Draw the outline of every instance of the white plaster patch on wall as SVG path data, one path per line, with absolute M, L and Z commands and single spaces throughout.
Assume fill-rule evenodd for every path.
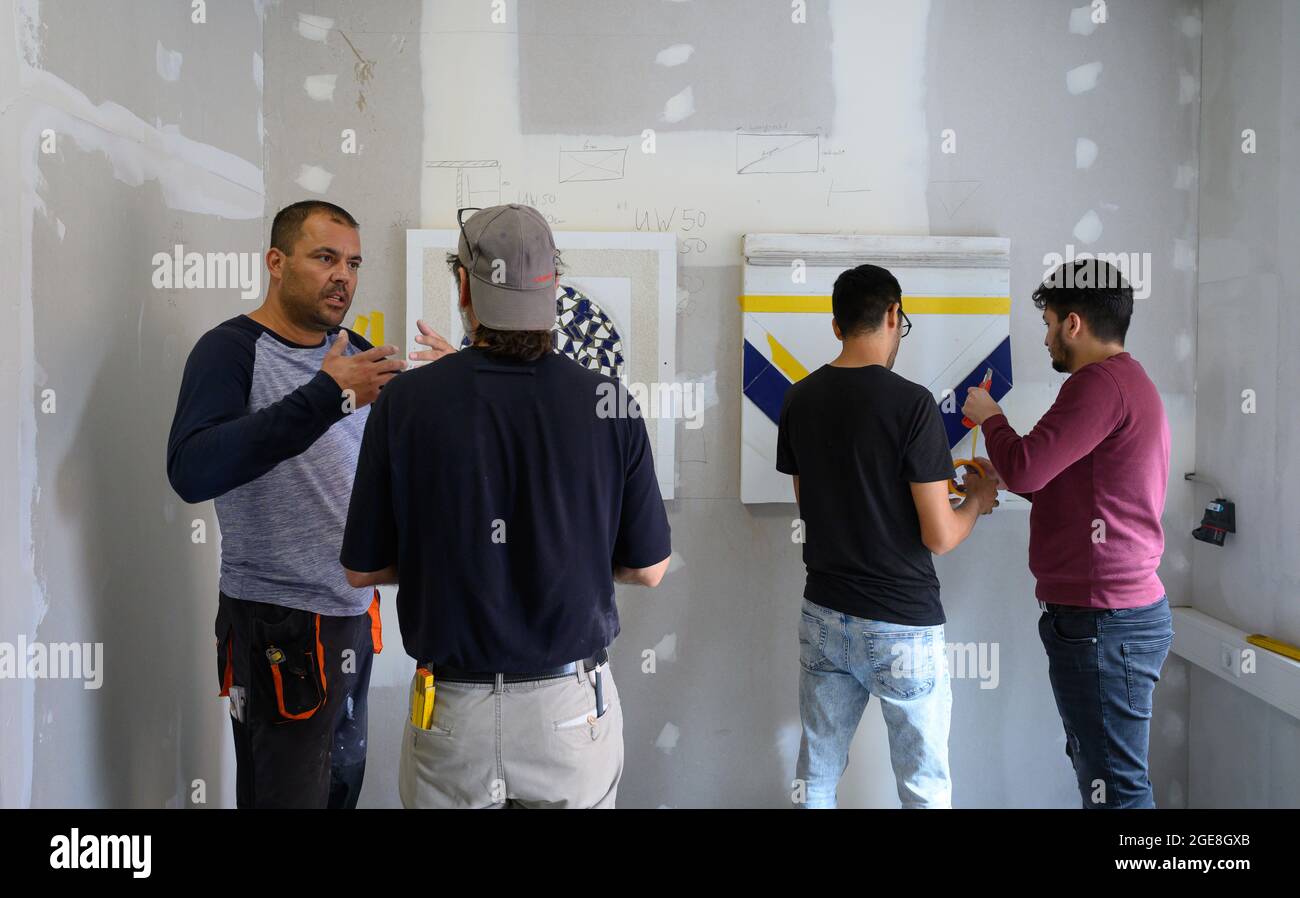
M 1114 203 L 1102 201 L 1098 203 L 1099 208 L 1108 212 L 1116 212 L 1120 210 L 1120 206 Z
M 1191 357 L 1193 350 L 1193 342 L 1191 336 L 1186 333 L 1180 333 L 1175 342 L 1175 355 L 1181 362 Z M 1166 552 L 1165 561 L 1171 563 L 1176 570 L 1185 570 L 1187 566 L 1187 560 L 1181 553 L 1173 554 Z
M 680 731 L 677 726 L 670 722 L 664 725 L 654 743 L 656 749 L 666 754 L 671 754 L 678 744 L 680 737 Z
M 1195 101 L 1199 95 L 1199 81 L 1194 75 L 1184 70 L 1180 70 L 1179 77 L 1179 101 L 1180 105 L 1187 105 Z
M 311 99 L 319 101 L 333 101 L 337 78 L 337 74 L 319 74 L 306 77 L 304 81 L 304 89 Z
M 1069 32 L 1086 36 L 1092 34 L 1099 25 L 1094 20 L 1091 6 L 1084 6 L 1072 9 L 1069 18 Z
M 675 661 L 677 657 L 677 636 L 674 632 L 664 636 L 653 648 L 656 660 L 669 661 Z
M 1197 170 L 1195 166 L 1187 164 L 1180 164 L 1177 168 L 1175 178 L 1175 188 L 1181 190 L 1188 191 L 1193 190 L 1197 182 Z
M 1074 237 L 1085 244 L 1091 244 L 1101 237 L 1103 226 L 1100 218 L 1095 210 L 1090 209 L 1076 224 L 1073 230 Z
M 802 734 L 802 726 L 796 722 L 782 725 L 778 730 L 775 748 L 783 763 L 783 769 L 788 770 L 792 774 L 796 767 L 798 751 Z
M 665 104 L 660 120 L 669 124 L 680 122 L 694 114 L 695 110 L 693 87 L 688 86 L 668 100 Z
M 1199 38 L 1202 31 L 1202 20 L 1198 11 L 1182 17 L 1179 24 L 1181 32 L 1189 39 Z
M 252 58 L 252 76 L 259 93 L 263 90 L 264 84 L 264 60 L 260 53 L 254 52 Z
M 66 226 L 62 219 L 56 217 L 56 228 L 60 242 L 63 242 L 66 234 Z
M 1167 786 L 1167 793 L 1166 806 L 1172 808 L 1187 808 L 1184 783 L 1179 779 L 1171 779 Z
M 655 59 L 656 64 L 667 67 L 677 66 L 683 64 L 691 57 L 695 48 L 689 44 L 674 44 L 659 51 Z
M 1184 271 L 1192 271 L 1196 269 L 1197 263 L 1195 249 L 1191 241 L 1184 239 L 1176 239 L 1174 242 L 1172 266 L 1177 270 Z
M 34 514 L 40 498 L 38 457 L 36 451 L 37 401 L 19 401 L 17 423 L 17 569 L 11 577 L 16 604 L 0 610 L 0 617 L 7 629 L 34 633 L 49 607 L 45 580 L 36 569 Z M 43 204 L 37 192 L 39 177 L 36 155 L 41 127 L 31 119 L 27 120 L 20 145 L 30 151 L 16 150 L 23 175 L 17 186 L 20 228 L 17 303 L 14 325 L 17 331 L 16 390 L 20 397 L 37 397 L 37 363 L 35 356 L 32 256 L 35 211 Z M 8 704 L 0 742 L 6 757 L 0 781 L 0 804 L 27 808 L 31 802 L 35 738 L 35 681 L 23 680 L 16 689 L 18 701 Z M 25 84 L 31 80 L 28 70 L 39 67 L 42 55 L 42 30 L 38 0 L 18 0 L 12 7 L 20 77 Z M 6 118 L 6 127 L 18 125 Z M 0 155 L 7 155 L 8 148 L 0 148 Z
M 187 138 L 174 126 L 153 127 L 122 106 L 109 100 L 96 106 L 85 95 L 49 72 L 29 68 L 23 75 L 31 100 L 47 108 L 36 113 L 41 128 L 52 127 L 63 137 L 70 137 L 84 151 L 104 153 L 112 165 L 115 179 L 136 187 L 148 180 L 159 181 L 165 204 L 173 209 L 239 219 L 261 218 L 264 205 L 264 182 L 261 167 L 227 151 Z M 37 185 L 39 173 L 34 149 L 27 172 L 30 184 Z
M 679 370 L 676 375 L 676 382 L 683 384 L 683 394 L 688 390 L 694 391 L 698 390 L 699 399 L 691 400 L 699 403 L 700 408 L 707 409 L 718 405 L 720 400 L 717 388 L 717 371 L 713 370 L 706 372 Z
M 707 373 L 698 379 L 703 384 L 703 407 L 707 409 L 719 405 L 720 399 L 717 388 L 717 371 L 715 370 Z
M 682 569 L 685 565 L 684 558 L 676 550 L 670 553 L 670 561 L 667 573 L 670 573 Z
M 34 68 L 40 66 L 43 49 L 42 28 L 40 17 L 39 0 L 18 0 L 16 7 L 16 38 L 21 59 L 26 65 Z
M 334 19 L 305 13 L 299 13 L 297 27 L 298 32 L 303 38 L 324 43 L 334 26 Z
M 1086 169 L 1092 166 L 1098 156 L 1098 145 L 1091 139 L 1080 137 L 1076 139 L 1075 156 L 1076 169 Z
M 1183 744 L 1186 739 L 1186 719 L 1184 715 L 1173 708 L 1169 708 L 1166 714 L 1162 715 L 1164 719 L 1161 725 L 1161 729 L 1165 736 L 1167 744 Z M 1160 679 L 1164 680 L 1164 670 Z M 1172 685 L 1166 682 L 1166 688 Z M 1176 780 L 1172 785 L 1179 785 Z M 1176 665 L 1167 665 L 1171 668 Z
M 166 49 L 160 41 L 156 41 L 156 67 L 158 75 L 166 81 L 174 82 L 179 80 L 183 59 L 182 52 Z
M 1091 62 L 1073 68 L 1066 72 L 1066 89 L 1072 95 L 1078 95 L 1093 90 L 1097 84 L 1104 65 L 1100 62 Z
M 304 189 L 317 194 L 324 194 L 328 189 L 334 174 L 318 166 L 304 164 L 300 166 L 298 174 L 294 182 Z

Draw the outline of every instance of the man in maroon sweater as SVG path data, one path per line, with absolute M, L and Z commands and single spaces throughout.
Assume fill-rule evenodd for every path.
M 1161 522 L 1169 468 L 1170 436 L 1163 405 L 1154 383 L 1123 346 L 1133 307 L 1132 290 L 1115 268 L 1100 260 L 1078 259 L 1059 267 L 1032 295 L 1047 327 L 1046 342 L 1054 370 L 1071 373 L 1053 405 L 1028 434 L 1019 437 L 986 390 L 971 387 L 962 412 L 981 425 L 992 466 L 1006 488 L 1031 500 L 1029 562 L 1042 612 L 1038 627 L 1049 661 L 1049 675 L 1085 808 L 1154 807 L 1146 763 L 1153 691 L 1173 637 L 1171 612 L 1157 570 L 1165 543 Z

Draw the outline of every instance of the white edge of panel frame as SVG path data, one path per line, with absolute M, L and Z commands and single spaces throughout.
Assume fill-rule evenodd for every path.
M 743 251 L 746 264 L 757 266 L 787 266 L 796 259 L 801 259 L 809 266 L 848 267 L 869 258 L 884 267 L 989 268 L 1010 268 L 1010 239 L 999 237 L 959 237 L 775 234 L 750 234 L 743 237 Z

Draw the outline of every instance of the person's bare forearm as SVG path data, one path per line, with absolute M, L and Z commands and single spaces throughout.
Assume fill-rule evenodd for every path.
M 954 509 L 955 529 L 955 537 L 949 547 L 949 551 L 962 543 L 971 533 L 982 510 L 979 501 L 974 497 L 967 497 L 961 504 Z
M 616 582 L 653 588 L 658 586 L 669 565 L 670 557 L 666 557 L 659 562 L 646 568 L 631 568 L 615 564 L 612 572 L 613 578 Z
M 374 572 L 363 572 L 347 571 L 349 584 L 355 588 L 393 584 L 399 583 L 397 566 L 395 564 Z

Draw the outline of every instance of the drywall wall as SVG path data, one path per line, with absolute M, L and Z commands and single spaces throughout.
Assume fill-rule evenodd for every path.
M 1161 392 L 1171 428 L 1171 474 L 1165 514 L 1166 548 L 1160 572 L 1172 604 L 1189 604 L 1192 491 L 1180 478 L 1192 465 L 1197 142 L 1200 20 L 1197 3 L 1109 4 L 1106 23 L 1094 23 L 1088 3 L 1018 3 L 987 5 L 950 2 L 932 9 L 926 85 L 931 140 L 928 196 L 932 233 L 997 234 L 1012 238 L 1012 340 L 1016 387 L 1006 403 L 1010 421 L 1022 434 L 1048 405 L 1065 376 L 1052 372 L 1043 342 L 1044 324 L 1027 297 L 1049 267 L 1045 256 L 1074 252 L 1149 254 L 1127 341 L 1127 349 L 1143 364 Z M 1022 702 L 1039 702 L 1047 687 L 1030 577 L 1017 567 L 1023 524 L 1002 518 L 998 523 L 1011 533 L 977 533 L 970 547 L 936 560 L 948 607 L 957 619 L 949 639 L 996 639 L 1021 665 L 980 712 L 961 713 L 962 691 L 955 692 L 953 743 L 955 801 L 961 798 L 961 779 L 981 781 L 987 795 L 1007 794 L 1007 804 L 1030 804 L 1061 776 L 1064 742 L 1051 708 L 1024 712 Z M 1151 731 L 1150 772 L 1158 805 L 1176 807 L 1187 804 L 1186 770 L 1188 665 L 1170 656 L 1157 689 Z M 1016 732 L 1056 725 L 1047 753 L 1040 742 L 1018 751 Z M 956 153 L 944 153 L 940 132 L 955 131 Z
M 1249 633 L 1261 632 L 1300 645 L 1300 559 L 1295 551 L 1300 525 L 1300 471 L 1295 448 L 1300 429 L 1294 386 L 1300 379 L 1300 360 L 1294 348 L 1300 336 L 1300 279 L 1292 264 L 1300 238 L 1300 34 L 1300 6 L 1284 0 L 1240 4 L 1206 0 L 1204 20 L 1200 198 L 1199 330 L 1196 377 L 1197 470 L 1219 487 L 1197 486 L 1198 509 L 1218 494 L 1235 500 L 1238 532 L 1222 548 L 1193 544 L 1193 607 Z M 1300 722 L 1205 671 L 1194 669 L 1191 686 L 1189 757 L 1191 800 L 1198 807 L 1294 807 L 1300 804 Z
M 177 243 L 201 252 L 261 251 L 273 209 L 306 196 L 328 196 L 361 219 L 365 263 L 353 311 L 382 310 L 400 343 L 405 227 L 451 227 L 457 202 L 529 202 L 560 228 L 670 231 L 679 237 L 678 378 L 707 385 L 704 427 L 678 430 L 673 567 L 657 592 L 619 588 L 624 632 L 614 647 L 614 669 L 626 707 L 624 806 L 787 806 L 798 738 L 796 610 L 804 579 L 788 507 L 746 508 L 739 503 L 740 236 L 747 231 L 992 234 L 1011 237 L 1016 426 L 1027 429 L 1060 385 L 1041 350 L 1042 325 L 1026 298 L 1045 270 L 1044 255 L 1076 248 L 1152 255 L 1150 305 L 1139 309 L 1129 343 L 1163 390 L 1177 445 L 1173 477 L 1190 464 L 1199 47 L 1199 6 L 1175 0 L 1112 6 L 1108 23 L 1093 26 L 1067 2 L 807 2 L 805 22 L 791 22 L 791 3 L 744 4 L 507 2 L 499 24 L 489 3 L 394 0 L 362 7 L 336 0 L 211 4 L 202 27 L 164 2 L 56 6 L 23 0 L 12 11 L 18 58 L 0 58 L 1 161 L 14 164 L 22 189 L 1 213 L 17 329 L 0 364 L 22 389 L 0 401 L 19 424 L 0 483 L 19 520 L 0 523 L 0 547 L 23 564 L 4 584 L 0 637 L 104 643 L 104 686 L 94 693 L 70 681 L 0 681 L 0 804 L 187 805 L 200 778 L 212 804 L 231 803 L 229 734 L 211 660 L 218 550 L 211 506 L 179 503 L 166 484 L 162 450 L 185 355 L 204 329 L 257 303 L 234 289 L 154 289 L 152 255 Z M 938 562 L 952 641 L 977 662 L 955 685 L 952 753 L 955 803 L 966 806 L 1073 806 L 1077 801 L 1035 628 L 1025 515 L 993 514 L 969 544 Z M 397 741 L 410 666 L 396 637 L 375 665 L 366 805 L 395 805 Z M 1186 802 L 1186 671 L 1171 658 L 1157 698 L 1152 775 L 1162 804 Z M 879 712 L 868 710 L 840 794 L 846 805 L 895 803 Z M 1165 579 L 1175 604 L 1188 600 L 1190 489 L 1177 480 L 1170 492 Z M 761 143 L 772 132 L 810 134 L 817 154 L 772 172 Z M 621 148 L 621 178 L 591 181 L 582 153 Z M 36 155 L 42 122 L 70 132 L 53 156 Z M 598 62 L 608 79 L 586 90 L 579 71 Z M 57 390 L 57 413 L 40 411 L 44 388 Z M 208 542 L 191 543 L 194 519 L 207 522 Z M 655 652 L 655 672 L 643 672 L 643 652 Z M 397 634 L 390 592 L 384 622 Z
M 5 524 L 3 558 L 19 561 L 0 604 L 0 641 L 86 646 L 95 677 L 0 680 L 0 804 L 47 806 L 183 806 L 228 804 L 233 796 L 227 715 L 217 699 L 212 630 L 215 613 L 218 535 L 211 505 L 189 507 L 173 495 L 165 475 L 165 445 L 183 363 L 193 343 L 207 328 L 249 306 L 237 289 L 156 289 L 153 256 L 178 244 L 197 252 L 259 252 L 262 244 L 261 12 L 255 3 L 209 4 L 207 22 L 192 22 L 190 3 L 112 1 L 93 4 L 57 4 L 23 0 L 0 11 L 4 47 L 4 120 L 5 173 L 16 172 L 15 191 L 5 191 L 6 278 L 11 305 L 4 357 L 14 396 L 4 476 Z M 193 541 L 202 520 L 205 542 Z
M 1108 23 L 1092 26 L 1065 2 L 958 3 L 808 2 L 806 23 L 791 22 L 791 4 L 601 4 L 553 0 L 502 4 L 504 21 L 492 21 L 493 4 L 404 0 L 361 11 L 337 0 L 286 0 L 268 11 L 268 201 L 275 206 L 303 196 L 302 165 L 321 167 L 334 175 L 326 194 L 362 217 L 365 265 L 356 304 L 401 319 L 401 214 L 426 227 L 453 227 L 456 206 L 518 201 L 534 204 L 560 229 L 669 230 L 679 237 L 678 377 L 707 384 L 704 427 L 678 430 L 677 496 L 669 505 L 675 549 L 670 573 L 656 592 L 619 588 L 623 632 L 614 649 L 614 669 L 625 704 L 626 769 L 619 801 L 623 806 L 786 805 L 798 741 L 796 623 L 804 573 L 789 531 L 793 507 L 743 508 L 739 493 L 740 235 L 750 231 L 991 234 L 1011 237 L 1016 399 L 1007 406 L 1023 431 L 1047 406 L 1063 378 L 1050 371 L 1029 292 L 1045 272 L 1044 255 L 1079 250 L 1151 254 L 1151 293 L 1137 313 L 1128 344 L 1162 389 L 1176 442 L 1167 524 L 1170 546 L 1162 572 L 1174 603 L 1188 603 L 1191 490 L 1180 478 L 1191 462 L 1199 6 L 1185 1 L 1113 6 Z M 985 518 L 971 543 L 938 562 L 949 619 L 948 638 L 976 660 L 955 688 L 952 749 L 955 802 L 967 806 L 1073 806 L 1077 800 L 1036 631 L 1037 608 L 1026 560 L 1027 516 Z M 394 759 L 410 664 L 392 641 L 376 668 L 366 804 L 395 805 Z M 1152 755 L 1158 801 L 1176 806 L 1186 802 L 1186 670 L 1171 658 L 1158 693 Z M 846 804 L 896 802 L 879 712 L 866 714 L 840 794 Z M 816 135 L 816 171 L 768 174 L 744 153 L 773 131 Z M 329 151 L 341 128 L 366 126 L 356 158 Z M 943 153 L 944 129 L 956 131 L 956 154 Z M 323 41 L 303 24 L 323 21 L 332 28 Z M 645 651 L 655 651 L 655 673 L 642 672 Z M 646 130 L 654 131 L 654 154 L 643 152 Z M 601 171 L 582 166 L 603 149 Z M 333 99 L 317 97 L 333 76 Z

